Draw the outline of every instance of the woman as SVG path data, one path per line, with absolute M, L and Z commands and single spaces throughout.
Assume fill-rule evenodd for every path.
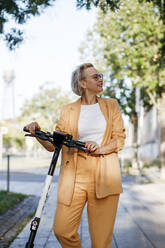
M 56 236 L 63 248 L 73 248 L 71 247 L 82 248 L 80 238 L 78 233 L 82 212 L 87 201 L 88 221 L 92 244 L 92 248 L 109 248 L 111 244 L 119 196 L 122 191 L 120 169 L 117 152 L 123 148 L 125 136 L 123 122 L 118 104 L 115 99 L 101 98 L 96 95 L 103 91 L 103 78 L 94 67 L 91 63 L 87 63 L 78 66 L 72 75 L 72 79 L 71 84 L 73 92 L 82 97 L 75 102 L 63 107 L 59 121 L 55 130 L 72 134 L 74 139 L 85 141 L 85 145 L 88 151 L 87 153 L 63 146 L 62 151 L 62 160 L 59 179 L 58 190 L 58 200 L 53 228 Z M 32 134 L 35 130 L 40 129 L 38 123 L 34 122 L 26 126 Z M 49 151 L 53 151 L 54 147 L 48 142 L 37 140 Z

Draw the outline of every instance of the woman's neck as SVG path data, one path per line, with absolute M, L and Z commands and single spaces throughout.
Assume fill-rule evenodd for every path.
M 96 104 L 97 103 L 97 99 L 96 95 L 89 96 L 83 95 L 81 99 L 81 104 L 83 105 L 87 105 Z

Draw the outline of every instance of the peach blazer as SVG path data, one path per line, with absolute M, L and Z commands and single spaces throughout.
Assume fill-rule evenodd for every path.
M 122 193 L 121 177 L 120 168 L 118 157 L 118 151 L 122 149 L 124 145 L 125 134 L 124 129 L 123 121 L 120 110 L 117 100 L 110 98 L 103 98 L 97 97 L 98 102 L 101 110 L 106 120 L 106 127 L 103 138 L 102 142 L 102 146 L 108 145 L 107 148 L 106 155 L 101 155 L 97 156 L 96 160 L 98 164 L 96 168 L 96 198 L 103 198 L 109 195 L 118 194 Z M 76 173 L 77 155 L 77 149 L 69 148 L 62 146 L 62 155 L 60 173 L 58 187 L 58 202 L 62 203 L 66 205 L 70 205 L 72 199 L 74 187 Z M 67 105 L 63 107 L 61 113 L 59 121 L 55 130 L 68 133 L 72 135 L 74 139 L 78 140 L 78 122 L 80 113 L 81 105 L 81 97 L 77 101 Z

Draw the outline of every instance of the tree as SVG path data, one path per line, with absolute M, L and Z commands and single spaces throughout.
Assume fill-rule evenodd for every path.
M 52 5 L 56 0 L 25 0 L 21 1 L 13 0 L 1 0 L 0 3 L 0 39 L 5 40 L 7 45 L 11 50 L 20 44 L 23 40 L 23 31 L 16 26 L 21 25 L 27 22 L 27 20 L 33 16 L 39 15 L 43 12 L 45 8 Z M 105 13 L 110 10 L 115 11 L 119 10 L 120 7 L 124 1 L 118 0 L 77 0 L 76 5 L 78 9 L 85 8 L 89 10 L 94 6 L 99 8 L 105 12 Z M 139 0 L 140 3 L 147 2 L 152 2 L 159 12 L 161 19 L 165 25 L 165 0 Z M 14 25 L 8 33 L 5 29 L 6 24 L 14 20 Z M 162 40 L 162 52 L 163 58 L 165 53 L 165 31 Z
M 11 120 L 6 120 L 8 121 L 3 121 L 3 123 L 0 123 L 0 125 L 7 127 L 8 131 L 8 133 L 3 135 L 3 142 L 6 152 L 7 153 L 11 152 L 10 150 L 11 148 L 15 148 L 15 149 L 19 150 L 23 148 L 24 148 L 25 144 L 25 138 L 22 134 L 22 131 L 17 121 Z
M 46 83 L 46 86 L 41 86 L 38 93 L 30 99 L 25 101 L 20 114 L 15 121 L 11 120 L 5 121 L 4 123 L 0 123 L 0 125 L 6 126 L 8 129 L 8 133 L 3 136 L 3 141 L 6 152 L 9 152 L 11 148 L 20 149 L 25 148 L 25 138 L 23 132 L 23 127 L 32 121 L 38 121 L 44 131 L 53 131 L 56 124 L 59 118 L 60 112 L 62 106 L 69 103 L 72 100 L 69 98 L 67 93 L 63 93 L 60 89 L 53 88 L 49 88 Z M 34 145 L 38 146 L 37 143 Z
M 66 93 L 63 93 L 60 89 L 54 88 L 49 89 L 48 87 L 41 86 L 38 93 L 31 98 L 30 100 L 26 100 L 22 108 L 21 113 L 19 117 L 19 120 L 21 120 L 23 126 L 32 121 L 36 121 L 40 124 L 43 129 L 50 130 L 48 131 L 54 130 L 55 125 L 57 122 L 59 118 L 60 112 L 63 105 L 68 104 L 71 100 L 68 95 L 70 94 Z
M 102 11 L 106 12 L 110 10 L 115 11 L 119 10 L 120 7 L 124 1 L 118 0 L 77 0 L 77 7 L 78 9 L 85 8 L 88 10 L 90 10 L 93 6 L 96 7 L 100 8 Z M 153 4 L 158 10 L 160 14 L 160 18 L 165 21 L 165 1 L 163 0 L 139 0 L 139 3 L 148 2 L 153 3 Z
M 100 9 L 105 13 L 109 12 L 109 10 L 111 10 L 115 12 L 118 12 L 120 8 L 124 3 L 125 5 L 125 1 L 117 0 L 77 0 L 77 7 L 78 9 L 85 8 L 88 10 L 90 10 L 94 5 L 94 7 L 98 7 Z M 153 3 L 153 7 L 157 12 L 159 15 L 159 17 L 162 22 L 160 22 L 160 25 L 165 25 L 165 0 L 138 0 L 138 1 L 143 7 L 143 3 Z M 161 41 L 161 45 L 159 51 L 160 55 L 157 59 L 158 62 L 160 67 L 163 68 L 165 67 L 165 29 L 162 37 L 160 41 Z M 146 7 L 148 7 L 147 4 Z
M 40 15 L 44 10 L 46 8 L 52 4 L 56 0 L 25 0 L 21 1 L 13 0 L 1 0 L 0 3 L 0 38 L 6 41 L 7 45 L 8 45 L 9 49 L 13 49 L 23 41 L 23 31 L 20 29 L 16 27 L 12 27 L 10 31 L 8 33 L 5 29 L 5 25 L 9 22 L 10 22 L 14 20 L 15 26 L 18 26 L 18 24 L 23 24 L 27 22 L 27 20 L 33 16 Z
M 92 6 L 98 7 L 105 12 L 109 10 L 107 9 L 112 9 L 110 10 L 114 11 L 118 9 L 119 9 L 120 3 L 122 1 L 118 0 L 77 0 L 77 8 L 80 9 L 84 7 L 88 10 L 89 10 L 93 7 Z
M 117 87 L 121 88 L 119 98 L 125 100 L 124 112 L 131 115 L 135 122 L 136 121 L 135 114 L 135 87 L 141 87 L 142 97 L 145 105 L 148 109 L 151 105 L 155 105 L 160 110 L 158 102 L 164 101 L 165 81 L 165 71 L 162 67 L 159 60 L 161 43 L 165 28 L 160 19 L 157 10 L 153 8 L 153 4 L 144 2 L 140 4 L 136 1 L 130 0 L 125 0 L 117 13 L 111 12 L 111 11 L 104 13 L 100 10 L 97 20 L 97 22 L 93 29 L 88 35 L 88 43 L 81 48 L 82 49 L 86 57 L 88 49 L 87 46 L 91 48 L 96 63 L 101 70 L 105 72 L 109 72 L 110 84 L 111 84 L 110 89 L 107 88 L 106 94 L 112 90 L 112 86 L 113 84 L 117 93 L 119 89 L 116 90 Z M 128 93 L 127 79 L 131 79 L 132 86 L 131 91 Z M 165 121 L 161 123 L 162 134 L 164 133 Z M 163 111 L 159 111 L 161 117 L 163 115 Z M 160 143 L 163 144 L 165 136 Z M 165 161 L 162 161 L 162 165 L 165 165 Z M 164 159 L 164 157 L 163 152 L 161 158 Z

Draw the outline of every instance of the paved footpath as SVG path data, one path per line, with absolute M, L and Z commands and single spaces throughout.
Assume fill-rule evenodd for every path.
M 112 248 L 165 248 L 165 184 L 161 183 L 151 184 L 137 184 L 135 179 L 129 175 L 123 178 L 124 193 L 121 195 L 117 215 L 112 245 Z M 57 182 L 54 182 L 51 186 L 47 202 L 45 206 L 38 231 L 36 236 L 34 248 L 59 248 L 61 247 L 55 237 L 51 229 L 53 221 L 55 206 L 56 208 L 57 186 Z M 21 182 L 11 183 L 12 191 L 23 192 L 23 193 L 40 195 L 43 183 L 39 182 L 36 183 L 28 182 L 21 184 Z M 79 231 L 83 248 L 90 248 L 91 244 L 88 231 L 87 214 L 85 207 Z M 30 231 L 30 221 L 27 225 L 10 246 L 10 248 L 24 248 L 28 239 Z M 59 170 L 56 170 L 56 177 Z

